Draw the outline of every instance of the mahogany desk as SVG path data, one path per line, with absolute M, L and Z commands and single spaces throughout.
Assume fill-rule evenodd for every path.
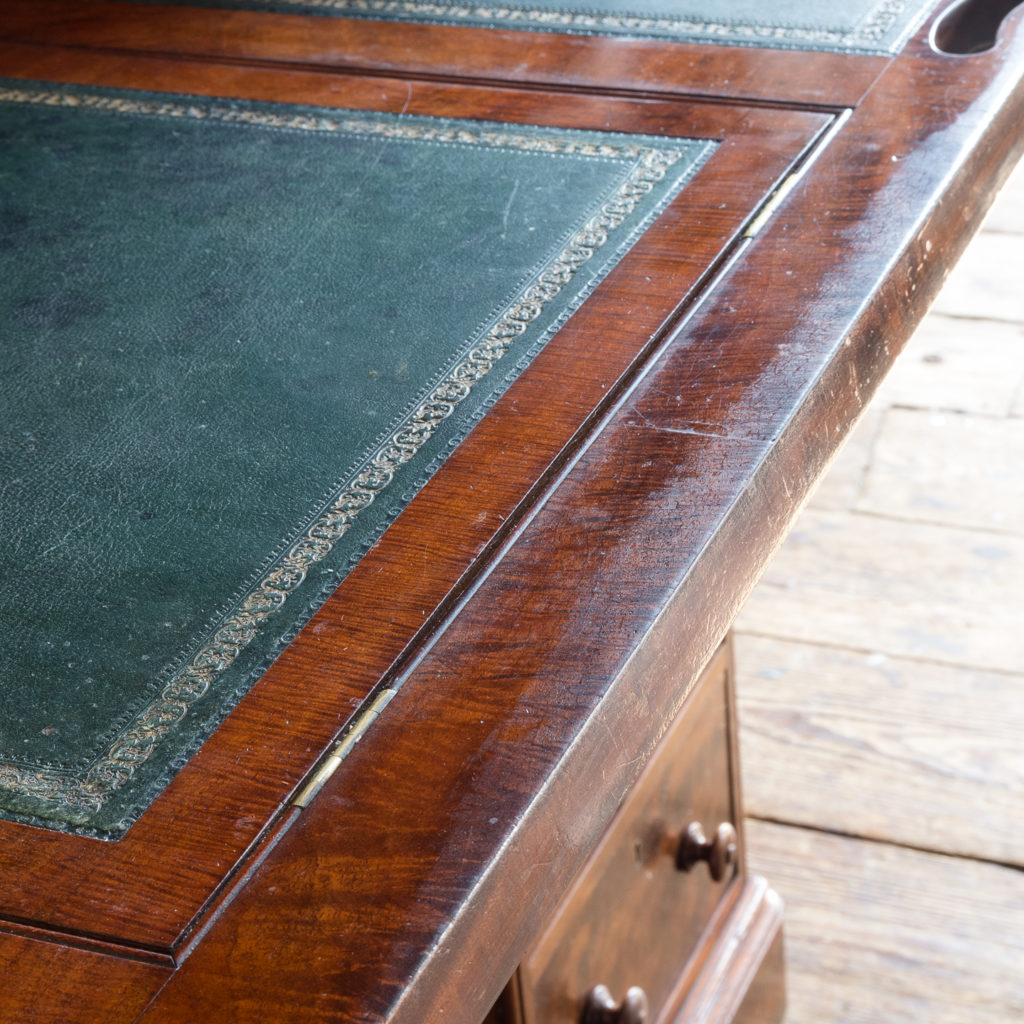
M 714 153 L 416 495 L 287 649 L 130 828 L 114 839 L 16 819 L 0 820 L 0 1021 L 78 1022 L 317 1021 L 477 1024 L 488 1015 L 534 1023 L 581 1020 L 640 1021 L 642 999 L 626 987 L 647 985 L 651 1021 L 774 1021 L 782 1010 L 780 907 L 768 887 L 745 873 L 728 647 L 716 654 L 734 616 L 818 478 L 937 291 L 1024 146 L 1024 16 L 1008 2 L 937 4 L 888 52 L 850 52 L 683 40 L 237 10 L 54 0 L 2 4 L 0 74 L 8 79 L 577 129 L 714 140 Z M 698 821 L 708 835 L 728 820 L 737 828 L 703 851 L 713 864 L 689 863 L 685 828 Z

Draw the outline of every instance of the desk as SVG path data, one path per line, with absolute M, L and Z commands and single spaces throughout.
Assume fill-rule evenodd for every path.
M 739 828 L 739 853 L 715 884 L 701 863 L 679 875 L 705 895 L 681 897 L 701 924 L 653 1012 L 665 1020 L 768 1020 L 779 1013 L 779 907 L 765 884 L 745 874 L 727 667 L 715 653 L 736 612 L 817 479 L 924 311 L 1022 149 L 1024 48 L 1019 10 L 1006 16 L 994 45 L 966 57 L 937 51 L 984 44 L 968 3 L 943 20 L 938 6 L 885 50 L 845 52 L 444 24 L 148 5 L 58 2 L 4 5 L 0 68 L 7 79 L 311 107 L 713 141 L 714 152 L 398 515 L 316 614 L 169 784 L 114 838 L 11 820 L 0 822 L 1 955 L 6 963 L 2 1018 L 63 1021 L 320 1020 L 479 1023 L 523 964 L 502 1012 L 531 1014 L 528 987 L 548 970 L 547 926 L 563 897 L 598 885 L 579 871 L 596 856 L 664 762 L 656 752 L 681 742 L 685 811 L 723 807 Z M 687 821 L 663 821 L 653 846 L 675 846 Z M 564 995 L 567 1019 L 578 1019 L 587 991 Z

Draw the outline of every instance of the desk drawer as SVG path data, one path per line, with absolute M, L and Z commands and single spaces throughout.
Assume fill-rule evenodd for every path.
M 642 988 L 649 1010 L 646 1020 L 654 1023 L 667 1010 L 685 968 L 715 908 L 739 871 L 738 838 L 732 833 L 731 851 L 728 833 L 732 826 L 739 828 L 730 750 L 731 646 L 720 648 L 596 849 L 532 950 L 521 964 L 518 979 L 523 1024 L 603 1024 L 604 1020 L 628 1024 L 632 1017 L 584 1010 L 596 987 L 606 985 L 608 1006 L 618 1005 L 633 986 Z M 714 840 L 710 848 L 697 845 L 695 824 Z M 676 861 L 681 842 L 686 845 L 679 867 Z M 708 864 L 696 859 L 709 855 Z

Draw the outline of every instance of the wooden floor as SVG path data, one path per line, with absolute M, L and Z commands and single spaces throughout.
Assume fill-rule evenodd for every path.
M 752 869 L 769 877 L 787 903 L 788 1024 L 907 1023 L 964 1024 L 1024 1021 L 1024 172 L 1020 169 L 1003 192 L 986 223 L 746 607 L 737 624 L 737 661 L 749 857 Z

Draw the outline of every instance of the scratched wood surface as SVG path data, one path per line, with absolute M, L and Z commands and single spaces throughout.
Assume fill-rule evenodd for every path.
M 683 231 L 686 211 L 651 229 L 638 244 L 672 285 L 656 289 L 639 263 L 587 302 L 588 329 L 575 319 L 560 335 L 585 342 L 587 359 L 571 374 L 551 347 L 530 395 L 510 393 L 457 452 L 380 544 L 196 759 L 197 798 L 180 776 L 147 847 L 122 845 L 94 871 L 83 843 L 49 852 L 38 840 L 0 843 L 6 902 L 17 921 L 46 920 L 93 941 L 113 937 L 151 957 L 188 952 L 144 1012 L 146 1022 L 263 1022 L 271 1006 L 276 1020 L 477 1024 L 627 791 L 683 696 L 675 681 L 692 678 L 710 654 L 828 458 L 932 298 L 1021 140 L 1024 38 L 1016 24 L 1000 48 L 962 61 L 933 53 L 925 29 L 879 75 L 800 182 L 698 305 L 678 304 L 702 283 L 709 260 L 693 243 L 714 238 L 716 255 L 740 231 L 747 185 L 722 209 L 720 168 L 706 165 L 717 196 L 698 232 Z M 227 95 L 546 123 L 572 110 L 572 126 L 671 133 L 679 110 L 719 131 L 723 114 L 747 124 L 715 152 L 754 171 L 779 180 L 793 157 L 777 150 L 781 126 L 802 146 L 826 113 L 757 105 L 697 103 L 684 75 L 659 84 L 660 67 L 630 58 L 623 76 L 608 70 L 607 48 L 547 41 L 523 81 L 480 80 L 467 46 L 463 80 L 419 70 L 407 80 L 386 63 L 366 77 L 343 65 L 311 70 L 282 57 L 184 59 L 184 42 L 201 29 L 154 35 L 146 57 L 124 52 L 130 40 L 79 36 L 79 4 L 61 4 L 66 48 L 43 35 L 0 46 L 6 75 Z M 239 859 L 266 816 L 241 811 L 272 805 L 341 725 L 354 693 L 383 679 L 403 688 L 311 804 L 270 837 L 202 920 L 189 909 Z M 496 514 L 479 523 L 467 514 L 463 472 L 476 471 L 481 451 L 491 460 Z M 473 534 L 464 551 L 421 569 L 424 545 L 458 525 Z M 749 57 L 711 50 L 699 69 L 705 82 L 733 82 Z M 597 71 L 568 81 L 545 71 L 579 47 Z M 639 367 L 612 342 L 620 330 L 658 356 Z M 250 771 L 260 789 L 243 804 L 227 791 Z M 226 829 L 224 843 L 196 841 L 207 819 Z M 84 991 L 103 978 L 81 968 L 72 983 Z M 756 62 L 757 78 L 768 84 L 779 66 Z M 295 744 L 269 742 L 288 720 Z M 593 97 L 582 86 L 605 82 Z
M 1021 1019 L 1024 1009 L 1024 751 L 1019 740 L 1024 730 L 1024 520 L 1020 513 L 1024 459 L 1024 298 L 1018 284 L 1024 257 L 1024 169 L 1018 169 L 997 201 L 985 225 L 817 492 L 738 622 L 737 668 L 751 868 L 768 876 L 787 902 L 788 1024 L 914 1020 L 948 1024 Z
M 5 915 L 169 952 L 302 777 L 330 745 L 358 705 L 386 674 L 392 680 L 419 645 L 427 645 L 451 606 L 557 476 L 557 469 L 598 426 L 606 410 L 663 341 L 663 328 L 723 249 L 737 240 L 747 217 L 826 122 L 824 115 L 672 101 L 630 101 L 523 90 L 511 97 L 489 87 L 314 72 L 265 65 L 239 66 L 142 56 L 120 61 L 94 50 L 0 44 L 0 63 L 9 77 L 109 86 L 431 114 L 439 97 L 447 115 L 556 125 L 563 104 L 577 112 L 565 124 L 628 131 L 672 131 L 677 135 L 726 139 L 687 187 L 687 201 L 673 204 L 545 349 L 421 491 L 315 618 L 119 843 L 80 843 L 76 838 L 0 822 L 0 908 Z M 462 104 L 474 96 L 484 107 Z M 580 346 L 575 357 L 561 346 Z M 533 400 L 524 392 L 537 382 Z

